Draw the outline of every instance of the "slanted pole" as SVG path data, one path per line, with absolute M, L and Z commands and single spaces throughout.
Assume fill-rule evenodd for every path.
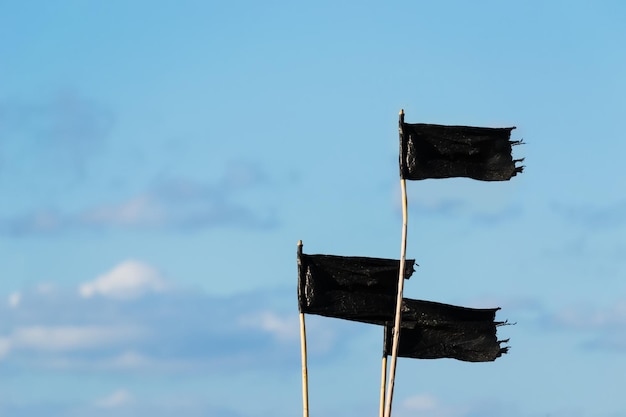
M 401 176 L 402 211 L 403 217 L 403 221 L 401 247 L 401 253 L 399 271 L 398 286 L 393 334 L 393 339 L 389 383 L 387 391 L 386 404 L 384 417 L 391 417 L 391 413 L 398 351 L 400 333 L 401 319 L 401 313 L 403 294 L 406 252 L 408 213 L 408 208 L 406 186 L 406 180 Z M 403 133 L 402 126 L 404 119 L 404 111 L 401 109 L 399 117 L 399 132 L 401 144 Z
M 384 327 L 384 337 L 383 346 L 381 378 L 380 397 L 379 417 L 384 417 L 384 413 L 385 397 L 386 390 L 387 362 L 387 357 L 386 346 L 388 327 L 386 324 Z

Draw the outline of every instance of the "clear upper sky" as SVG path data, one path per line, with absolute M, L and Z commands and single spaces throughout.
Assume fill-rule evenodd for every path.
M 464 179 L 409 182 L 408 255 L 421 265 L 404 289 L 409 297 L 475 307 L 503 307 L 496 318 L 517 324 L 500 328 L 499 337 L 510 338 L 511 352 L 493 363 L 478 364 L 447 360 L 399 360 L 394 400 L 394 417 L 424 416 L 445 417 L 626 417 L 626 188 L 624 126 L 626 111 L 626 3 L 616 1 L 340 2 L 230 1 L 0 1 L 0 416 L 120 416 L 289 417 L 301 414 L 300 358 L 296 293 L 296 242 L 302 238 L 305 252 L 398 258 L 401 228 L 397 118 L 402 107 L 409 122 L 505 127 L 517 126 L 512 137 L 526 143 L 513 149 L 515 158 L 525 157 L 526 171 L 508 182 L 488 183 Z M 376 327 L 307 315 L 311 416 L 376 417 L 378 408 L 382 330 Z

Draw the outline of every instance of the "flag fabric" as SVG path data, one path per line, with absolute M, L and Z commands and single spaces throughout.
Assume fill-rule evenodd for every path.
M 360 257 L 348 257 L 329 255 L 309 255 L 298 253 L 298 300 L 300 312 L 381 325 L 393 320 L 397 293 L 397 282 L 400 264 L 400 260 Z M 414 271 L 415 260 L 405 260 L 405 279 L 409 278 Z
M 419 180 L 434 178 L 466 177 L 486 181 L 505 181 L 522 172 L 524 166 L 515 166 L 524 159 L 515 160 L 512 157 L 512 146 L 522 142 L 510 140 L 511 131 L 516 127 L 502 128 L 492 128 L 461 126 L 450 126 L 431 124 L 404 124 L 404 116 L 401 112 L 400 121 L 400 178 L 411 180 Z
M 476 362 L 493 361 L 508 351 L 508 347 L 501 345 L 509 340 L 498 340 L 496 336 L 497 328 L 507 322 L 495 322 L 495 315 L 498 308 L 484 309 L 476 309 L 456 306 L 427 301 L 409 299 L 404 298 L 402 309 L 402 320 L 403 324 L 400 334 L 398 352 L 399 357 L 423 359 L 452 358 L 463 361 Z M 393 326 L 390 321 L 385 327 L 384 355 L 391 355 Z
M 308 255 L 298 252 L 298 303 L 300 312 L 385 326 L 386 334 L 384 348 L 384 355 L 391 355 L 391 335 L 393 328 L 400 261 L 389 259 L 324 255 Z M 433 302 L 403 298 L 401 326 L 398 357 L 426 359 L 450 358 L 474 362 L 492 361 L 507 352 L 508 348 L 500 345 L 506 342 L 496 339 L 496 328 L 506 322 L 495 322 L 495 314 L 499 308 L 475 309 Z M 409 278 L 414 271 L 415 260 L 405 260 L 405 279 Z

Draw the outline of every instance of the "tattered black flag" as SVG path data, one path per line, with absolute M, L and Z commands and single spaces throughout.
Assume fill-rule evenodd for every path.
M 404 113 L 400 114 L 400 177 L 409 180 L 421 180 L 431 178 L 467 177 L 485 181 L 505 181 L 522 172 L 524 166 L 515 166 L 524 159 L 513 160 L 512 155 L 512 146 L 522 143 L 519 141 L 510 141 L 510 133 L 516 127 L 502 128 L 492 128 L 461 126 L 450 126 L 430 124 L 404 124 Z
M 329 255 L 308 255 L 298 253 L 298 299 L 300 312 L 381 325 L 393 320 L 395 309 L 400 260 L 360 257 L 348 257 Z M 405 278 L 409 278 L 414 270 L 415 260 L 405 260 Z
M 508 351 L 508 347 L 501 346 L 506 340 L 498 340 L 496 336 L 497 328 L 506 322 L 495 322 L 495 315 L 498 308 L 484 309 L 475 309 L 427 301 L 408 299 L 403 299 L 402 316 L 403 325 L 400 334 L 398 352 L 398 357 L 424 359 L 452 358 L 464 361 L 475 362 L 493 361 Z M 385 334 L 384 355 L 391 355 L 393 325 L 389 323 L 385 327 Z
M 326 255 L 308 255 L 298 252 L 298 302 L 299 312 L 386 326 L 391 330 L 394 319 L 400 261 L 388 259 Z M 472 362 L 492 361 L 508 350 L 496 339 L 496 327 L 504 323 L 494 321 L 497 309 L 474 309 L 433 302 L 403 298 L 399 351 L 399 357 L 420 358 L 452 358 Z M 409 278 L 414 271 L 415 260 L 405 260 L 405 279 Z M 391 349 L 391 339 L 385 342 L 385 356 Z

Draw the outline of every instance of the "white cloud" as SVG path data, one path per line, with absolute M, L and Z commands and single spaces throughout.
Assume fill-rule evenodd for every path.
M 160 225 L 164 220 L 165 214 L 160 206 L 153 199 L 146 195 L 141 195 L 123 203 L 116 205 L 103 206 L 88 210 L 81 214 L 83 223 L 94 225 L 106 225 L 127 226 L 140 225 L 144 226 L 151 225 Z
M 0 360 L 7 356 L 11 348 L 11 342 L 9 338 L 4 337 L 0 337 Z
M 52 211 L 39 211 L 32 216 L 30 227 L 34 230 L 42 232 L 51 231 L 57 230 L 61 226 L 62 220 L 58 214 Z
M 141 367 L 146 366 L 150 364 L 150 360 L 145 356 L 133 351 L 127 351 L 112 359 L 109 366 L 118 369 L 132 369 Z
M 0 338 L 0 360 L 7 357 L 12 351 L 58 352 L 72 352 L 88 350 L 118 345 L 143 338 L 145 332 L 139 328 L 125 325 L 111 326 L 104 326 L 91 325 L 87 326 L 26 326 L 18 327 L 9 334 Z
M 298 340 L 299 336 L 299 328 L 297 316 L 281 317 L 269 311 L 259 313 L 245 316 L 240 319 L 240 325 L 250 328 L 258 328 L 273 335 L 280 341 L 285 341 Z
M 136 339 L 141 336 L 141 331 L 135 327 L 125 326 L 93 326 L 35 326 L 19 327 L 6 339 L 10 347 L 41 351 L 71 351 L 87 349 L 115 344 Z
M 133 397 L 130 392 L 124 389 L 119 389 L 111 394 L 96 401 L 96 406 L 103 408 L 116 408 L 128 405 L 133 401 Z
M 621 301 L 609 308 L 602 310 L 597 309 L 593 310 L 586 306 L 576 305 L 561 310 L 554 315 L 553 320 L 557 325 L 574 329 L 596 329 L 607 328 L 616 326 L 621 327 L 626 326 L 626 301 Z
M 21 292 L 22 300 L 17 311 L 6 307 L 6 296 L 0 304 L 8 314 L 0 319 L 0 363 L 15 366 L 19 369 L 44 369 L 119 372 L 151 370 L 162 372 L 247 372 L 252 368 L 280 367 L 289 366 L 287 361 L 298 357 L 298 314 L 283 314 L 284 294 L 291 294 L 284 289 L 274 292 L 247 293 L 241 296 L 225 297 L 211 296 L 202 291 L 166 291 L 155 296 L 121 300 L 108 296 L 113 291 L 108 280 L 89 282 L 88 294 L 99 299 L 85 298 L 76 288 L 69 290 L 59 287 L 50 291 L 33 288 Z M 341 334 L 336 325 L 329 325 L 329 319 L 316 326 L 312 319 L 310 352 L 327 351 L 336 334 Z M 234 305 L 241 307 L 237 315 L 225 314 Z M 315 348 L 323 343 L 324 349 Z
M 21 301 L 21 293 L 19 292 L 15 292 L 9 295 L 8 302 L 9 307 L 14 308 L 18 307 Z
M 135 298 L 149 291 L 159 291 L 163 289 L 165 285 L 163 280 L 160 274 L 157 270 L 146 264 L 135 260 L 128 260 L 118 265 L 108 272 L 98 277 L 94 280 L 83 284 L 79 287 L 79 292 L 82 297 L 87 298 L 97 295 L 119 299 L 124 299 Z
M 248 188 L 259 186 L 265 182 L 266 178 L 262 171 L 254 167 L 242 164 L 235 166 L 220 180 L 212 184 L 200 183 L 190 180 L 180 179 L 166 180 L 157 184 L 151 189 L 117 202 L 102 203 L 73 212 L 60 212 L 43 207 L 22 215 L 10 217 L 0 217 L 0 235 L 5 234 L 13 236 L 62 233 L 71 230 L 96 230 L 106 228 L 139 229 L 167 229 L 171 228 L 185 230 L 210 227 L 226 227 L 263 228 L 274 227 L 277 221 L 271 209 L 260 210 L 259 206 L 237 203 L 238 194 Z
M 56 288 L 54 284 L 50 283 L 41 283 L 37 285 L 35 289 L 38 294 L 43 295 L 49 295 L 55 292 Z
M 400 403 L 397 411 L 400 416 L 408 416 L 417 417 L 421 416 L 436 417 L 458 417 L 466 414 L 465 411 L 451 407 L 441 403 L 436 397 L 430 394 L 418 394 L 405 399 L 405 400 Z
M 403 405 L 405 409 L 416 411 L 430 411 L 438 407 L 437 399 L 433 396 L 428 394 L 421 394 L 410 397 L 403 401 Z

